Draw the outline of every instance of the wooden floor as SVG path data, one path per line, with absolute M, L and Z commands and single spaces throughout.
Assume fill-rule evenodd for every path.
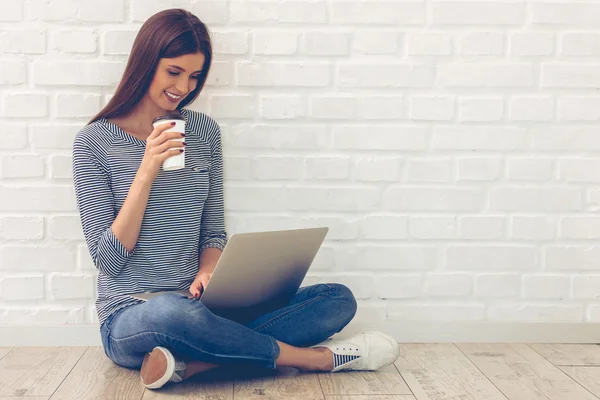
M 302 374 L 294 369 L 283 369 L 269 375 L 241 371 L 215 372 L 178 384 L 167 386 L 158 391 L 145 390 L 141 384 L 138 372 L 118 367 L 107 358 L 100 347 L 22 348 L 0 348 L 0 400 L 82 399 L 144 399 L 224 399 L 377 400 L 503 400 L 583 400 L 600 399 L 600 346 L 592 345 L 462 344 L 402 344 L 400 357 L 395 364 L 376 372 L 355 372 L 312 374 Z

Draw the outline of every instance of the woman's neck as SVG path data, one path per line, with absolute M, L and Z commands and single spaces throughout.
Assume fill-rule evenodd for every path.
M 152 120 L 157 117 L 168 112 L 158 107 L 150 100 L 146 96 L 140 102 L 129 114 L 120 117 L 112 118 L 111 122 L 116 124 L 125 131 L 141 139 L 145 140 L 153 131 Z

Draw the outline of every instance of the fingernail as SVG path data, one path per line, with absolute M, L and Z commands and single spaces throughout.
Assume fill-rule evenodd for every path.
M 182 143 L 184 144 L 182 145 L 187 146 L 187 143 L 185 142 Z
M 181 154 L 184 150 L 182 149 L 181 149 L 179 150 Z
M 182 137 L 183 137 L 187 136 L 183 133 L 181 133 Z
M 177 124 L 175 122 L 171 122 L 172 127 L 173 126 Z

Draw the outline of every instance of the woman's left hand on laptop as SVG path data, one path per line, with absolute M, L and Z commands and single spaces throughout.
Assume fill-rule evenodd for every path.
M 208 284 L 210 280 L 212 275 L 212 271 L 200 270 L 196 276 L 189 289 L 191 294 L 197 299 L 199 298 L 201 294 Z

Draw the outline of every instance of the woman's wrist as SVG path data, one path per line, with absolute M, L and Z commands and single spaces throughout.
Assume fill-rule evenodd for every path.
M 214 270 L 216 266 L 216 264 L 200 264 L 198 272 L 198 274 L 203 273 L 212 273 Z
M 203 272 L 208 272 L 212 273 L 215 268 L 218 261 L 222 253 L 220 249 L 210 247 L 203 250 L 199 258 L 199 269 L 198 273 Z
M 137 173 L 135 179 L 143 185 L 145 186 L 149 186 L 151 187 L 154 180 L 150 173 L 146 172 L 144 169 L 140 168 Z

